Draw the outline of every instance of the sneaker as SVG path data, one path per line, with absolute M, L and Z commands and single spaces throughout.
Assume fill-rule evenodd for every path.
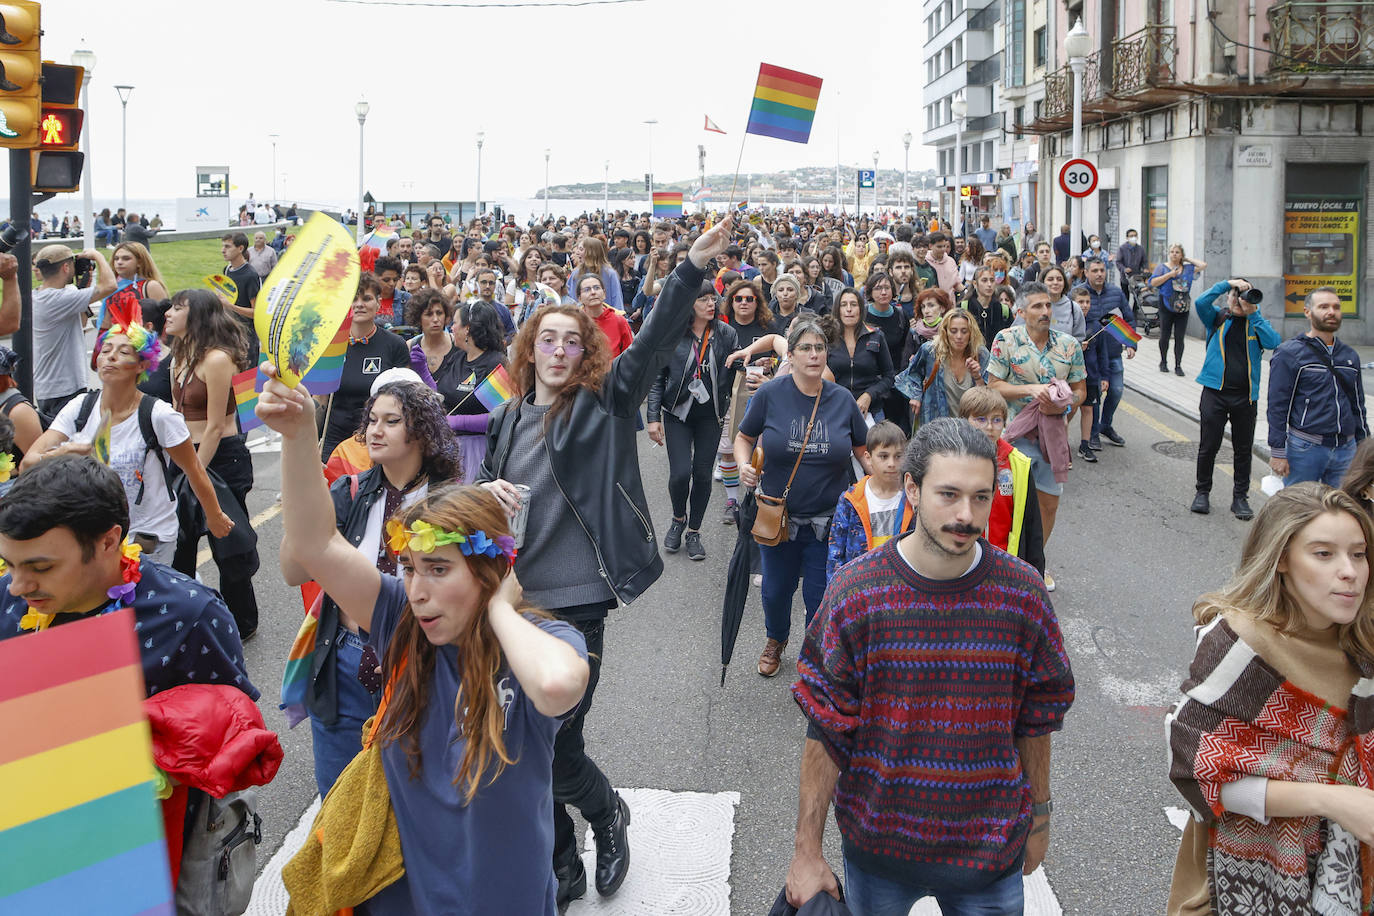
M 1088 463 L 1097 463 L 1099 460 L 1094 451 L 1089 446 L 1088 442 L 1082 442 L 1078 449 L 1078 453 L 1083 460 Z
M 761 588 L 763 578 L 761 574 L 753 574 L 751 577 L 751 583 L 753 587 Z
M 728 526 L 733 525 L 738 526 L 739 516 L 739 511 L 737 502 L 733 499 L 729 499 L 726 503 L 722 516 L 722 524 Z
M 670 553 L 676 553 L 682 545 L 683 535 L 686 525 L 686 519 L 680 520 L 675 518 L 672 521 L 663 539 L 663 546 L 665 550 Z
M 762 676 L 770 678 L 775 677 L 779 672 L 782 654 L 787 642 L 777 640 L 770 637 L 766 641 L 758 662 L 757 671 Z
M 1159 367 L 1159 371 L 1166 374 L 1170 371 L 1168 366 L 1167 361 L 1161 360 Z
M 1048 571 L 1044 573 L 1044 580 L 1047 592 L 1054 592 L 1056 588 L 1056 584 L 1054 579 Z
M 1099 438 L 1095 437 L 1088 441 L 1088 447 L 1094 451 L 1102 451 L 1104 448 Z
M 1190 511 L 1199 514 L 1209 514 L 1210 510 L 1209 498 L 1209 494 L 1198 490 L 1190 507 Z
M 718 464 L 713 471 L 713 480 L 719 482 L 723 481 L 723 474 Z
M 1176 365 L 1174 369 L 1174 373 L 1176 376 L 1183 377 L 1185 373 L 1181 365 Z
M 692 560 L 697 561 L 704 560 L 706 556 L 699 532 L 688 530 L 685 535 L 685 544 L 688 557 Z
M 1100 434 L 1108 439 L 1114 446 L 1123 447 L 1126 445 L 1126 440 L 1113 429 L 1104 427 L 1100 430 Z

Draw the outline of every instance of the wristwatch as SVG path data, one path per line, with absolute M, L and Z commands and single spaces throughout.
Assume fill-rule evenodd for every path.
M 1048 800 L 1043 803 L 1033 803 L 1031 807 L 1031 812 L 1033 817 L 1047 816 L 1051 815 L 1053 808 L 1053 804 L 1052 800 Z

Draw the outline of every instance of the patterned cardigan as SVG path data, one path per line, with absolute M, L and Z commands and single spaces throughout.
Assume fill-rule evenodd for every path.
M 1251 775 L 1280 780 L 1374 787 L 1374 671 L 1364 664 L 1346 710 L 1337 709 L 1287 681 L 1220 617 L 1197 630 L 1197 649 L 1180 701 L 1166 717 L 1166 731 L 1171 757 L 1170 777 L 1208 831 L 1207 880 L 1216 916 L 1268 916 L 1272 914 L 1370 914 L 1374 871 L 1372 853 L 1336 823 L 1316 817 L 1269 819 L 1267 823 L 1222 808 L 1221 786 Z

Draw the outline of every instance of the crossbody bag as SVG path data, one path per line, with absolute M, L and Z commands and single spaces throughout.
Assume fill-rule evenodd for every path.
M 765 495 L 761 491 L 756 493 L 757 514 L 751 533 L 758 544 L 766 546 L 776 546 L 787 541 L 789 537 L 789 519 L 786 504 L 787 497 L 803 457 L 813 429 L 819 402 L 824 391 L 817 395 L 797 458 L 782 494 L 777 497 Z

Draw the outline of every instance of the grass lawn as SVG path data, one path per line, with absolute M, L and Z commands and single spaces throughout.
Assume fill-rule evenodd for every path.
M 216 238 L 199 240 L 154 242 L 150 250 L 170 295 L 184 288 L 203 286 L 202 280 L 205 276 L 223 271 L 225 263 L 221 255 L 221 241 Z M 101 251 L 109 258 L 109 248 Z

